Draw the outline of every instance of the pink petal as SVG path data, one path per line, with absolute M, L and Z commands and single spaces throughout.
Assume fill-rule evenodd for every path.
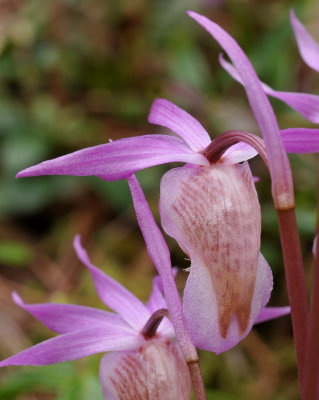
M 163 296 L 161 288 L 162 286 L 161 278 L 159 276 L 155 276 L 157 277 L 153 278 L 152 291 L 146 306 L 149 310 L 152 313 L 159 309 L 163 308 L 167 308 L 166 302 Z
M 190 148 L 196 152 L 198 152 L 204 149 L 210 144 L 211 140 L 207 132 L 198 121 L 189 114 L 171 102 L 165 99 L 158 98 L 153 102 L 148 119 L 150 123 L 156 124 L 168 128 L 183 138 Z
M 255 324 L 261 323 L 267 321 L 289 314 L 291 310 L 289 305 L 284 307 L 266 307 L 261 310 L 255 322 Z
M 89 269 L 97 292 L 103 303 L 116 312 L 129 324 L 139 332 L 144 326 L 144 325 L 150 316 L 150 312 L 141 301 L 121 285 L 92 264 L 86 252 L 81 244 L 79 235 L 76 235 L 74 241 L 74 247 L 78 257 L 85 266 Z
M 262 87 L 266 94 L 281 100 L 287 104 L 298 112 L 311 122 L 315 123 L 319 123 L 319 96 L 311 94 L 291 92 L 277 91 L 273 89 L 269 86 L 261 82 Z M 219 60 L 222 67 L 237 81 L 242 84 L 244 84 L 240 77 L 233 65 L 229 63 L 220 54 Z
M 317 257 L 317 245 L 318 239 L 318 235 L 317 233 L 314 239 L 312 251 L 315 257 Z
M 281 130 L 281 134 L 285 148 L 288 153 L 315 153 L 319 152 L 319 129 L 297 128 L 288 128 L 290 129 Z
M 264 140 L 268 156 L 272 181 L 272 190 L 274 199 L 277 207 L 287 207 L 294 204 L 293 191 L 293 183 L 288 158 L 283 146 L 279 131 L 278 123 L 270 103 L 262 88 L 258 77 L 250 62 L 245 54 L 234 39 L 220 27 L 209 19 L 194 12 L 188 10 L 188 14 L 210 33 L 226 52 L 240 75 L 252 110 L 254 114 Z
M 137 348 L 145 341 L 141 335 L 129 335 L 120 329 L 115 328 L 111 330 L 103 326 L 99 327 L 95 326 L 85 330 L 67 333 L 45 341 L 21 352 L 0 362 L 0 367 L 11 365 L 32 365 L 37 366 L 58 363 L 88 356 L 97 353 L 109 351 L 128 350 Z
M 174 274 L 172 269 L 169 250 L 163 236 L 156 223 L 146 200 L 143 192 L 134 174 L 128 180 L 129 185 L 138 222 L 149 254 L 162 280 L 164 294 L 167 306 L 175 332 L 177 338 L 184 354 L 190 357 L 196 357 L 196 353 L 190 340 L 186 327 L 186 322 L 183 314 L 181 302 L 174 280 Z
M 220 162 L 225 165 L 230 165 L 242 162 L 250 159 L 258 155 L 258 153 L 254 148 L 247 144 L 243 142 L 239 142 L 228 149 L 226 151 L 222 156 L 220 159 Z
M 152 291 L 149 299 L 146 305 L 152 315 L 156 311 L 163 308 L 168 308 L 162 292 L 162 284 L 160 276 L 156 276 L 153 280 Z M 175 336 L 173 327 L 171 323 L 167 318 L 163 318 L 157 331 L 159 333 L 166 337 L 173 337 Z
M 208 270 L 203 263 L 199 262 L 192 266 L 190 274 L 188 278 L 184 292 L 184 310 L 191 336 L 196 346 L 204 350 L 212 351 L 218 354 L 228 350 L 248 335 L 261 310 L 268 302 L 272 288 L 273 283 L 271 270 L 264 258 L 260 254 L 258 265 L 254 292 L 251 304 L 251 310 L 247 329 L 240 336 L 236 316 L 233 316 L 225 339 L 221 336 L 218 326 L 218 317 L 216 296 Z
M 52 303 L 42 304 L 25 304 L 17 293 L 13 291 L 12 296 L 16 304 L 23 308 L 54 332 L 61 333 L 66 333 L 74 331 L 83 330 L 95 326 L 114 327 L 119 328 L 132 334 L 134 332 L 130 326 L 117 315 L 106 311 L 84 306 Z
M 294 109 L 304 117 L 311 122 L 315 123 L 319 123 L 319 96 L 311 94 L 303 93 L 292 92 L 276 91 L 268 86 L 264 85 L 265 89 L 265 92 L 275 98 L 279 99 L 287 104 Z
M 153 279 L 152 290 L 148 301 L 146 305 L 146 306 L 150 311 L 152 313 L 157 310 L 161 308 L 167 308 L 166 302 L 163 296 L 163 285 L 160 276 L 155 276 Z M 175 278 L 178 272 L 178 268 L 173 266 L 172 271 Z
M 171 170 L 164 175 L 161 182 L 160 213 L 163 228 L 168 234 L 176 239 L 191 260 L 191 271 L 198 263 L 206 266 L 215 291 L 218 308 L 218 323 L 221 336 L 226 337 L 229 325 L 233 316 L 237 318 L 240 332 L 244 332 L 249 321 L 250 309 L 254 289 L 260 244 L 260 208 L 252 176 L 247 164 L 227 166 L 218 164 L 209 167 L 182 167 Z
M 306 64 L 311 68 L 319 72 L 319 45 L 310 34 L 303 25 L 297 18 L 295 15 L 294 10 L 291 10 L 290 15 L 291 24 L 294 31 L 295 36 L 299 50 L 301 56 Z
M 145 136 L 126 138 L 109 143 L 77 151 L 67 155 L 43 162 L 39 164 L 25 169 L 17 174 L 17 177 L 24 177 L 44 175 L 74 175 L 83 176 L 94 175 L 99 176 L 106 180 L 114 180 L 126 178 L 136 171 L 152 166 L 176 161 L 207 165 L 208 162 L 206 158 L 200 154 L 194 152 L 179 138 L 163 135 L 145 135 Z
M 100 362 L 100 380 L 102 384 L 104 399 L 116 399 L 135 400 L 140 399 L 163 400 L 189 400 L 191 395 L 191 390 L 190 379 L 188 369 L 182 354 L 176 344 L 156 339 L 147 342 L 137 351 L 129 351 L 105 354 Z

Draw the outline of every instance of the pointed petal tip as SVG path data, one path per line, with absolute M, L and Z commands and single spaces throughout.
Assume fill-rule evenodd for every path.
M 290 11 L 290 19 L 293 20 L 291 19 L 296 18 L 295 12 L 293 8 L 291 8 Z
M 77 234 L 74 236 L 73 243 L 74 248 L 81 247 L 82 247 L 81 244 L 81 238 L 80 234 Z
M 12 298 L 15 304 L 17 304 L 19 306 L 23 306 L 24 304 L 24 303 L 22 299 L 16 291 L 13 291 L 11 295 L 12 295 Z

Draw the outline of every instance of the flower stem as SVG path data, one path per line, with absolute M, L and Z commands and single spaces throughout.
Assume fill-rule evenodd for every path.
M 319 280 L 319 243 L 318 236 L 315 245 L 313 284 L 312 301 L 311 305 L 309 329 L 307 345 L 305 370 L 303 398 L 306 400 L 317 400 L 319 397 L 319 387 L 318 383 L 319 371 L 319 339 L 318 341 L 319 333 Z M 317 236 L 319 231 L 319 223 L 318 221 Z
M 305 360 L 307 336 L 309 317 L 309 308 L 307 294 L 300 243 L 297 226 L 294 207 L 289 209 L 276 209 L 279 225 L 280 236 L 284 262 L 289 302 L 291 307 L 292 322 L 297 361 L 297 365 L 301 389 L 304 387 L 303 381 L 305 369 Z
M 204 386 L 201 372 L 198 358 L 197 361 L 189 362 L 187 363 L 190 373 L 192 384 L 195 399 L 201 399 L 205 400 L 206 399 L 206 395 Z

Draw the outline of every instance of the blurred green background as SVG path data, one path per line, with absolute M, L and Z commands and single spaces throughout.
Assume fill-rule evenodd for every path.
M 0 357 L 4 358 L 29 346 L 52 336 L 51 332 L 14 304 L 10 292 L 16 289 L 26 302 L 62 302 L 102 307 L 86 270 L 76 259 L 72 246 L 73 235 L 80 233 L 93 261 L 145 301 L 148 296 L 154 271 L 137 226 L 126 181 L 107 183 L 93 177 L 41 177 L 15 180 L 14 176 L 19 170 L 43 160 L 119 138 L 167 131 L 147 123 L 147 114 L 155 97 L 165 97 L 187 110 L 203 124 L 213 137 L 231 128 L 258 132 L 242 88 L 221 69 L 217 60 L 220 49 L 210 36 L 184 13 L 188 9 L 193 9 L 213 19 L 234 36 L 248 54 L 261 78 L 275 89 L 319 93 L 319 76 L 301 61 L 289 22 L 289 11 L 293 6 L 299 18 L 319 41 L 319 9 L 317 1 L 253 0 L 26 0 L 2 0 L 0 6 L 0 317 Z M 257 327 L 238 347 L 222 355 L 201 352 L 200 357 L 209 399 L 221 400 L 246 399 L 298 400 L 298 390 L 290 318 L 284 317 Z M 103 399 L 98 380 L 99 354 L 82 360 L 46 367 L 11 367 L 0 370 L 0 399 L 31 399 Z M 308 283 L 311 287 L 312 261 L 311 248 L 315 230 L 318 159 L 316 155 L 290 156 L 295 180 L 298 218 Z M 262 249 L 273 270 L 275 281 L 271 305 L 287 305 L 287 299 L 276 219 L 271 200 L 269 176 L 259 159 L 251 162 L 254 174 L 261 178 L 257 185 L 263 213 Z M 160 176 L 169 167 L 159 166 L 137 173 L 156 217 Z M 278 100 L 272 102 L 282 128 L 313 126 Z M 175 242 L 167 237 L 172 253 L 173 264 L 185 269 L 189 264 Z M 177 280 L 182 291 L 187 274 L 181 270 Z

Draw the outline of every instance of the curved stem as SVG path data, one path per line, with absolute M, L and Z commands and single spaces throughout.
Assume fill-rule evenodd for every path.
M 228 148 L 241 141 L 246 143 L 256 149 L 259 154 L 269 170 L 269 166 L 265 146 L 263 140 L 259 137 L 249 132 L 241 130 L 229 130 L 220 135 L 211 142 L 201 153 L 208 159 L 210 163 L 214 163 L 218 161 Z
M 155 311 L 148 320 L 145 325 L 141 333 L 146 339 L 151 338 L 155 335 L 158 328 L 160 324 L 164 317 L 170 318 L 169 317 L 169 313 L 167 309 L 166 308 L 162 308 Z

